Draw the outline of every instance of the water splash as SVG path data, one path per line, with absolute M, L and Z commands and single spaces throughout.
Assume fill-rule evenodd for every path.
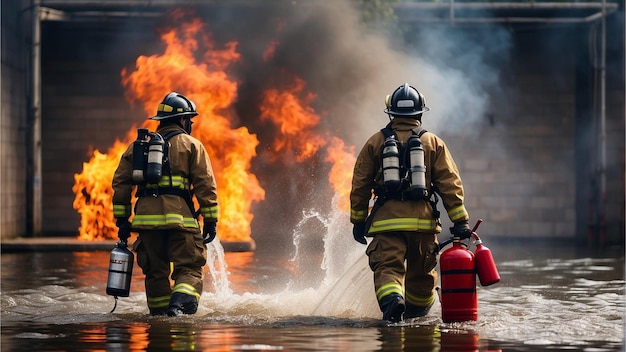
M 217 236 L 212 242 L 206 245 L 207 251 L 207 264 L 208 270 L 212 279 L 212 284 L 217 295 L 230 295 L 232 292 L 228 278 L 229 273 L 227 270 L 227 264 L 225 260 L 224 249 Z
M 249 318 L 265 319 L 271 317 L 282 318 L 297 315 L 338 317 L 343 318 L 378 318 L 379 312 L 375 298 L 372 277 L 364 252 L 366 247 L 353 241 L 351 233 L 351 225 L 345 212 L 335 211 L 326 216 L 312 208 L 302 212 L 302 218 L 295 227 L 292 238 L 294 247 L 293 254 L 289 260 L 295 267 L 303 268 L 300 275 L 285 284 L 284 289 L 277 293 L 263 294 L 249 292 L 235 293 L 228 289 L 226 265 L 223 256 L 223 250 L 219 244 L 214 245 L 217 250 L 208 263 L 210 273 L 218 278 L 214 279 L 215 293 L 205 292 L 202 298 L 204 310 L 198 314 L 221 314 L 225 316 L 248 315 Z M 304 271 L 312 271 L 318 269 L 323 272 L 323 276 L 318 282 L 311 282 L 310 276 L 304 275 Z M 322 257 L 318 268 L 313 268 L 307 258 L 314 257 L 319 250 L 321 245 Z M 318 245 L 307 246 L 306 241 L 319 241 Z

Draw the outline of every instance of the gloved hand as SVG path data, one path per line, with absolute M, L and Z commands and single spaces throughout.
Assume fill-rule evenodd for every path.
M 118 226 L 118 237 L 121 241 L 126 242 L 130 236 L 131 228 L 131 224 L 128 220 L 128 218 L 117 218 L 116 223 L 117 228 Z
M 353 236 L 356 241 L 362 244 L 367 244 L 367 242 L 365 238 L 365 222 L 360 222 L 362 223 L 355 223 L 353 227 Z
M 216 235 L 216 226 L 217 222 L 215 221 L 211 222 L 207 222 L 205 221 L 203 229 L 203 244 L 207 244 L 211 242 L 215 239 Z
M 454 223 L 454 226 L 450 228 L 451 233 L 454 237 L 458 237 L 461 239 L 469 239 L 471 236 L 471 231 L 468 222 L 468 220 L 461 220 L 463 221 L 458 221 Z

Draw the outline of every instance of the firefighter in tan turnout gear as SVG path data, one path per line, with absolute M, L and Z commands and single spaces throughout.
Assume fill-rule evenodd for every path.
M 366 250 L 374 277 L 375 292 L 384 320 L 394 322 L 427 315 L 435 300 L 435 288 L 438 278 L 435 268 L 438 249 L 437 234 L 442 231 L 436 204 L 440 197 L 450 219 L 454 224 L 452 233 L 465 237 L 469 236 L 469 216 L 464 205 L 464 192 L 459 172 L 450 152 L 441 138 L 420 128 L 422 114 L 430 110 L 425 104 L 423 96 L 413 87 L 406 83 L 396 89 L 391 96 L 387 96 L 385 113 L 389 114 L 390 124 L 370 137 L 358 155 L 354 169 L 350 198 L 354 240 L 367 245 L 366 237 L 373 237 Z M 368 212 L 373 191 L 375 200 L 372 209 Z
M 121 240 L 127 240 L 132 229 L 140 234 L 132 247 L 137 254 L 137 262 L 145 275 L 145 287 L 148 307 L 151 315 L 166 315 L 173 316 L 196 313 L 203 286 L 203 269 L 207 258 L 205 244 L 215 239 L 218 214 L 216 184 L 209 156 L 202 143 L 190 135 L 193 117 L 198 115 L 194 103 L 181 94 L 173 92 L 166 95 L 158 107 L 156 116 L 150 118 L 160 122 L 156 132 L 152 133 L 143 128 L 138 130 L 138 138 L 123 154 L 112 181 L 114 214 Z M 131 225 L 131 202 L 132 192 L 135 187 L 137 200 Z M 192 199 L 194 194 L 201 208 L 196 212 Z M 201 232 L 198 220 L 199 213 L 203 218 L 204 226 Z M 170 274 L 174 286 L 170 285 Z

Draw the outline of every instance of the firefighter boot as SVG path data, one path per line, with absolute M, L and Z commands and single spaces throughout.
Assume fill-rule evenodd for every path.
M 425 306 L 418 306 L 410 305 L 410 304 L 406 306 L 405 316 L 405 320 L 406 319 L 421 317 L 426 316 L 429 312 L 431 308 L 433 305 L 433 303 L 429 304 L 431 305 Z
M 162 316 L 167 315 L 167 308 L 151 308 L 149 309 L 151 317 L 152 316 Z
M 178 292 L 172 294 L 167 312 L 167 316 L 177 316 L 185 314 L 195 314 L 197 310 L 198 306 L 198 302 L 196 297 Z
M 380 308 L 383 313 L 383 320 L 388 321 L 393 323 L 402 321 L 402 315 L 405 309 L 405 301 L 403 297 L 397 293 L 393 293 L 381 299 L 379 303 Z

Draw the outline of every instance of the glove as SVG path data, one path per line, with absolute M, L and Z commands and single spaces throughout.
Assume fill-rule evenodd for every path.
M 118 237 L 121 241 L 126 242 L 130 236 L 131 228 L 131 224 L 128 220 L 128 218 L 118 218 L 116 221 L 116 225 L 118 228 Z
M 211 242 L 215 239 L 216 235 L 216 227 L 217 221 L 212 221 L 214 222 L 206 222 L 204 223 L 203 232 L 203 244 L 207 244 Z
M 468 220 L 462 220 L 464 221 L 459 221 L 454 223 L 454 226 L 450 228 L 451 233 L 454 237 L 458 237 L 461 239 L 469 239 L 471 236 L 471 231 L 469 227 Z
M 360 222 L 362 223 L 355 223 L 353 229 L 353 236 L 356 241 L 362 244 L 367 244 L 367 242 L 365 238 L 365 222 Z

